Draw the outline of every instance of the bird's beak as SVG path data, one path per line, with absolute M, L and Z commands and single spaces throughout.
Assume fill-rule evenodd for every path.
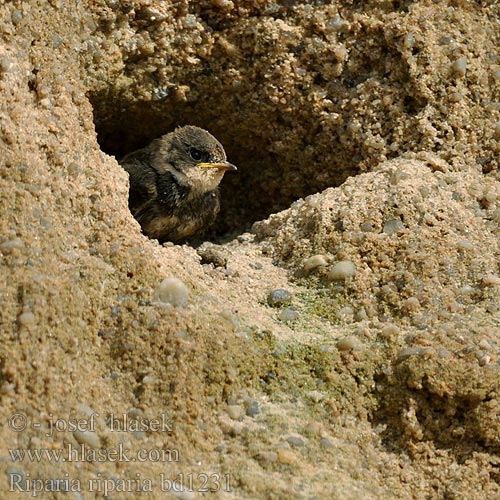
M 216 162 L 198 163 L 196 166 L 199 168 L 215 168 L 219 170 L 226 171 L 236 171 L 238 167 L 228 162 L 224 161 L 222 162 Z

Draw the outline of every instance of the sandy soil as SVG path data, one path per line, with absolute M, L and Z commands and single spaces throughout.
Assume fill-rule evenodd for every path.
M 90 498 L 383 499 L 500 499 L 500 242 L 500 55 L 500 8 L 496 1 L 349 2 L 334 3 L 250 0 L 80 1 L 11 1 L 0 5 L 0 294 L 0 488 L 2 498 Z M 239 172 L 223 181 L 223 211 L 214 234 L 201 248 L 160 244 L 143 236 L 127 207 L 128 178 L 114 158 L 185 122 L 203 126 L 219 138 Z M 187 286 L 189 297 L 185 308 L 161 301 L 163 279 L 175 276 Z

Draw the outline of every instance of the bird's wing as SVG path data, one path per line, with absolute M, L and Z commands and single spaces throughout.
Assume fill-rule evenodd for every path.
M 156 182 L 156 171 L 151 167 L 149 157 L 143 150 L 139 150 L 124 157 L 120 162 L 122 166 L 129 174 L 129 181 L 130 185 L 129 196 L 129 208 L 133 213 L 147 202 L 156 199 L 157 195 Z

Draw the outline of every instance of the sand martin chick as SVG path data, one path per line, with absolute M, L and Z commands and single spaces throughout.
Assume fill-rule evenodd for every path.
M 236 167 L 227 161 L 225 152 L 221 144 L 206 130 L 193 126 L 184 126 L 153 141 L 145 148 L 129 153 L 118 162 L 129 174 L 130 183 L 129 198 L 129 209 L 140 224 L 144 234 L 161 242 L 168 241 L 180 243 L 193 236 L 198 235 L 213 223 L 219 211 L 219 197 L 218 186 L 226 171 L 235 171 Z

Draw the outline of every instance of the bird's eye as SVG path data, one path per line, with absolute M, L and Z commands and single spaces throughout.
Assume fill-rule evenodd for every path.
M 192 148 L 190 150 L 190 156 L 191 156 L 193 160 L 198 161 L 202 159 L 202 154 L 198 149 Z

